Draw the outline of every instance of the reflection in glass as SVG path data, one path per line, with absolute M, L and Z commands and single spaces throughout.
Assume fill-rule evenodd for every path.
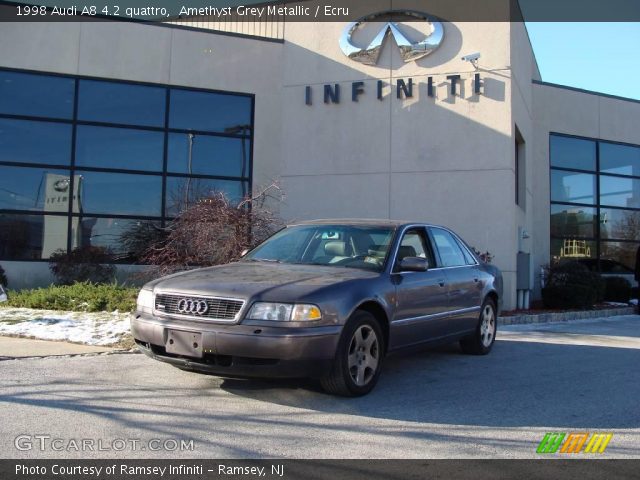
M 68 171 L 60 170 L 51 170 L 39 168 L 33 168 L 0 166 L 0 209 L 9 209 L 54 212 L 68 212 L 70 180 L 70 175 Z
M 596 242 L 587 240 L 571 238 L 560 239 L 552 238 L 551 241 L 551 260 L 554 262 L 563 259 L 596 258 L 597 253 Z
M 594 204 L 595 202 L 596 180 L 595 175 L 581 173 L 551 170 L 551 200 L 556 202 Z
M 557 237 L 592 238 L 596 236 L 596 208 L 566 205 L 559 205 L 553 204 L 551 207 L 551 218 L 550 222 L 551 232 L 551 236 Z
M 205 131 L 243 135 L 251 135 L 251 97 L 245 96 L 233 95 L 175 89 L 171 89 L 170 96 L 170 111 L 169 128 Z
M 603 241 L 601 244 L 601 259 L 608 259 L 617 261 L 634 270 L 636 255 L 640 243 Z
M 640 180 L 636 179 L 620 177 L 615 177 L 604 175 L 600 175 L 600 205 L 615 206 L 626 208 L 640 208 Z
M 83 212 L 100 214 L 161 216 L 162 177 L 154 175 L 139 175 L 116 173 L 88 172 L 78 172 L 80 188 L 81 205 L 73 209 L 75 213 Z
M 18 115 L 48 117 L 63 119 L 71 119 L 73 115 L 75 80 L 71 78 L 5 71 L 0 71 L 0 113 Z
M 216 193 L 224 193 L 228 200 L 235 203 L 241 200 L 247 193 L 247 182 L 179 177 L 167 177 L 166 216 L 176 216 L 189 205 L 193 205 L 200 200 L 216 195 Z
M 550 135 L 550 166 L 586 170 L 596 170 L 596 141 L 566 137 L 555 135 Z
M 638 147 L 600 142 L 600 171 L 603 173 L 609 173 L 621 175 L 627 175 L 640 176 L 640 147 Z
M 564 137 L 552 134 L 550 138 L 551 190 L 551 202 L 594 204 L 594 208 L 582 206 L 552 204 L 550 222 L 551 230 L 552 260 L 567 257 L 580 258 L 597 256 L 596 246 L 600 247 L 600 266 L 603 260 L 620 261 L 634 267 L 637 243 L 640 239 L 640 209 L 640 194 L 640 179 L 633 178 L 640 175 L 640 147 L 593 140 Z M 593 174 L 562 171 L 552 167 L 588 170 L 594 170 Z M 595 146 L 599 149 L 598 163 L 600 171 L 596 172 Z M 599 236 L 600 243 L 585 240 Z M 596 178 L 599 183 L 596 190 Z M 623 242 L 614 240 L 628 240 Z
M 207 175 L 239 177 L 244 177 L 248 176 L 249 139 L 244 139 L 180 133 L 171 133 L 169 137 L 168 150 L 168 171 L 175 173 L 189 173 Z
M 163 127 L 164 123 L 166 96 L 165 88 L 140 85 L 89 80 L 80 80 L 79 88 L 78 115 L 79 120 L 113 123 L 131 125 Z
M 31 163 L 70 165 L 71 150 L 72 126 L 67 124 L 36 121 L 9 119 L 0 118 L 0 161 L 8 162 Z
M 162 233 L 159 221 L 162 215 L 164 162 L 167 154 L 166 215 L 174 216 L 187 206 L 222 191 L 233 204 L 245 197 L 249 187 L 252 122 L 252 97 L 150 85 L 5 71 L 0 71 L 0 115 L 34 116 L 37 120 L 0 118 L 0 209 L 26 212 L 0 216 L 0 259 L 46 259 L 59 249 L 99 246 L 113 252 L 115 261 L 136 260 L 140 252 Z M 167 94 L 171 94 L 170 128 L 195 132 L 185 134 L 165 129 Z M 190 175 L 237 178 L 245 180 L 231 181 L 186 177 Z M 89 171 L 96 169 L 149 172 L 144 174 Z M 159 218 L 153 221 L 138 219 L 121 219 L 116 216 Z M 77 102 L 77 118 L 74 118 L 74 102 Z M 85 125 L 92 122 L 114 126 Z
M 164 134 L 160 132 L 141 130 L 78 125 L 77 129 L 76 154 L 76 165 L 105 168 L 157 171 L 162 171 L 163 166 Z
M 451 234 L 444 230 L 437 228 L 432 228 L 431 231 L 436 247 L 439 253 L 442 266 L 447 267 L 466 265 L 466 261 L 462 250 Z
M 58 250 L 67 250 L 67 230 L 68 216 L 10 214 L 0 214 L 0 258 L 14 260 L 32 260 L 49 258 L 50 254 Z
M 600 213 L 600 230 L 602 239 L 634 240 L 635 241 L 640 240 L 640 211 L 612 209 L 601 208 Z
M 113 255 L 113 261 L 136 261 L 146 248 L 160 235 L 160 223 L 146 220 L 130 219 L 83 217 L 79 221 L 80 231 L 80 247 L 102 247 Z

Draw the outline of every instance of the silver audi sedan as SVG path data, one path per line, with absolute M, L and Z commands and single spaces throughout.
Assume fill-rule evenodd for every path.
M 490 351 L 495 339 L 498 313 L 502 292 L 502 275 L 496 267 L 482 262 L 458 235 L 443 226 L 385 220 L 318 220 L 292 224 L 279 231 L 235 263 L 186 271 L 155 280 L 145 285 L 139 294 L 137 310 L 130 326 L 137 345 L 148 356 L 186 370 L 231 377 L 317 377 L 326 391 L 338 395 L 355 396 L 367 394 L 377 383 L 385 356 L 404 349 L 458 342 L 465 353 L 483 355 Z

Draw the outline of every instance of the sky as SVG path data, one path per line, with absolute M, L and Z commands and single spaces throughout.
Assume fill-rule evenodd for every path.
M 543 81 L 640 100 L 640 23 L 606 23 L 602 22 L 594 23 L 528 22 L 526 25 L 537 60 Z

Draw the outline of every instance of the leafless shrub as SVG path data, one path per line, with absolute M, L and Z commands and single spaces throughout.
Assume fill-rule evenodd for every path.
M 471 247 L 474 252 L 483 262 L 487 263 L 491 263 L 494 257 L 489 251 L 481 252 L 477 249 L 475 247 Z
M 263 188 L 255 194 L 237 203 L 231 202 L 223 192 L 213 192 L 187 206 L 166 229 L 164 237 L 156 241 L 142 254 L 141 262 L 156 266 L 152 274 L 163 275 L 196 266 L 209 266 L 227 263 L 239 259 L 243 250 L 252 248 L 282 227 L 282 222 L 272 210 L 273 203 L 281 201 L 284 196 L 279 185 L 275 182 Z
M 77 248 L 68 253 L 63 250 L 58 250 L 51 255 L 49 268 L 56 279 L 56 283 L 60 285 L 71 285 L 77 282 L 89 282 L 99 284 L 105 284 L 114 281 L 116 269 L 114 265 L 109 263 L 112 258 L 112 254 L 109 249 L 97 246 L 86 246 Z

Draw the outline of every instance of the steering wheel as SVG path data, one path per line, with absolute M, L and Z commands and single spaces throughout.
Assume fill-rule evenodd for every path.
M 351 263 L 355 261 L 363 261 L 370 255 L 355 255 L 357 256 L 349 257 L 345 258 L 335 263 L 337 265 L 341 265 Z

